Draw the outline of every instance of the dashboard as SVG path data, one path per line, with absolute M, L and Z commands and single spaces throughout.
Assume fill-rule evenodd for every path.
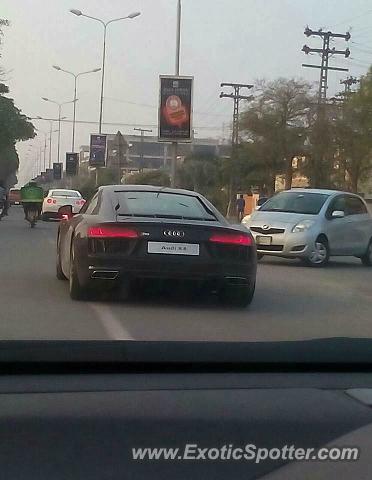
M 109 479 L 235 479 L 336 478 L 368 478 L 369 452 L 372 446 L 372 373 L 366 372 L 256 372 L 191 372 L 160 369 L 156 372 L 137 371 L 121 372 L 109 371 L 94 373 L 94 367 L 88 372 L 71 365 L 69 369 L 50 368 L 44 373 L 3 370 L 0 379 L 0 471 L 2 480 L 27 479 L 81 479 L 98 480 Z M 183 459 L 167 460 L 133 459 L 133 448 L 184 448 L 188 443 L 203 448 L 214 448 L 223 445 L 243 446 L 249 444 L 270 448 L 286 445 L 317 448 L 327 445 L 356 445 L 361 451 L 357 462 L 286 462 L 281 460 L 251 461 Z

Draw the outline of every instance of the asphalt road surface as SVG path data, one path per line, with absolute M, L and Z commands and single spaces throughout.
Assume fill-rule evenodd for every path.
M 198 298 L 187 296 L 179 297 L 168 292 L 156 297 L 147 292 L 128 302 L 123 302 L 110 298 L 93 302 L 75 302 L 69 299 L 67 282 L 58 281 L 55 277 L 55 245 L 57 224 L 41 222 L 32 230 L 24 220 L 21 207 L 11 207 L 9 215 L 0 222 L 0 339 L 105 339 L 246 341 L 290 340 L 337 336 L 372 337 L 372 268 L 363 267 L 358 259 L 346 258 L 335 259 L 326 269 L 305 268 L 297 261 L 265 258 L 259 265 L 256 296 L 250 308 L 243 310 L 222 308 L 214 298 Z

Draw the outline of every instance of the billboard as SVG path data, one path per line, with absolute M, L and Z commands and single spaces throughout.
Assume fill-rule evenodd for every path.
M 62 163 L 53 163 L 53 176 L 54 180 L 60 180 L 62 177 Z
M 160 76 L 159 122 L 158 137 L 159 141 L 172 142 L 191 142 L 192 138 L 192 107 L 193 85 L 193 77 L 165 76 Z
M 78 154 L 79 153 L 66 153 L 66 176 L 76 176 L 78 172 L 79 159 Z
M 107 136 L 100 134 L 91 134 L 90 139 L 90 150 L 89 165 L 92 167 L 106 167 L 107 145 Z

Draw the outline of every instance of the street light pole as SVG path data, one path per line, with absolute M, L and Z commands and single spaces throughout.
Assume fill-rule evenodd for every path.
M 103 43 L 102 61 L 102 65 L 101 70 L 102 68 L 101 83 L 100 104 L 99 126 L 99 134 L 103 133 L 102 132 L 103 110 L 104 89 L 105 71 L 106 48 L 107 26 L 107 24 L 103 23 L 104 30 Z
M 49 148 L 49 169 L 53 168 L 52 167 L 52 139 L 53 127 L 53 123 L 54 122 L 50 121 L 50 131 Z
M 73 114 L 73 118 L 72 137 L 72 153 L 74 153 L 75 147 L 75 138 L 76 118 L 76 114 L 77 86 L 77 75 L 74 75 L 74 93 Z
M 78 100 L 78 99 L 74 98 L 74 100 L 61 103 L 58 102 L 45 97 L 42 97 L 43 100 L 54 104 L 58 106 L 58 137 L 57 156 L 57 160 L 59 164 L 60 162 L 60 148 L 61 128 L 61 119 L 62 121 L 61 114 L 61 110 L 64 105 L 72 103 L 75 105 Z
M 61 110 L 62 106 L 60 103 L 58 106 L 58 135 L 57 154 L 57 162 L 60 163 L 60 147 L 61 129 Z
M 141 143 L 140 162 L 140 169 L 138 170 L 142 171 L 143 170 L 144 160 L 144 134 L 147 133 L 152 133 L 152 129 L 134 128 L 135 131 L 139 131 L 141 135 Z
M 179 76 L 180 72 L 180 53 L 181 33 L 181 12 L 182 14 L 181 0 L 178 0 L 177 11 L 177 24 L 176 45 L 176 75 Z
M 103 112 L 104 88 L 105 73 L 106 53 L 106 46 L 107 28 L 109 24 L 122 20 L 128 19 L 132 19 L 140 15 L 140 12 L 134 12 L 125 17 L 116 18 L 106 22 L 98 18 L 88 15 L 84 14 L 79 10 L 75 9 L 71 9 L 70 12 L 77 16 L 82 16 L 99 22 L 103 27 L 103 45 L 102 58 L 101 79 L 100 102 L 99 128 L 99 134 L 103 133 L 102 132 Z
M 180 55 L 181 33 L 181 21 L 182 11 L 181 0 L 178 0 L 177 9 L 177 18 L 176 41 L 176 46 L 175 69 L 175 75 L 178 76 L 180 75 Z M 173 153 L 171 161 L 171 186 L 173 189 L 176 185 L 176 170 L 177 166 L 178 146 L 176 141 L 172 143 L 173 149 Z
M 49 120 L 49 124 L 50 128 L 49 133 L 50 133 L 49 142 L 49 169 L 51 168 L 52 162 L 52 142 L 53 124 L 53 120 Z M 37 119 L 42 120 L 47 120 L 43 118 L 44 117 L 38 116 Z
M 46 158 L 47 142 L 47 133 L 44 132 L 44 171 L 46 171 Z
M 76 114 L 77 92 L 77 78 L 80 76 L 88 74 L 97 72 L 101 70 L 100 68 L 93 69 L 88 71 L 81 72 L 76 74 L 70 71 L 64 69 L 56 65 L 52 65 L 54 66 L 52 67 L 58 71 L 61 71 L 68 74 L 73 76 L 74 78 L 74 102 L 73 113 L 72 136 L 72 143 L 71 152 L 74 153 L 75 151 L 75 140 L 76 120 Z

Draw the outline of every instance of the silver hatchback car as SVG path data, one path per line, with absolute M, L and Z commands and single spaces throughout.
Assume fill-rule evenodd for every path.
M 289 258 L 300 258 L 307 264 L 313 266 L 323 266 L 328 263 L 330 256 L 354 256 L 360 258 L 365 266 L 372 266 L 372 218 L 364 201 L 360 196 L 349 193 L 331 190 L 309 189 L 293 189 L 276 194 L 270 199 L 257 211 L 242 219 L 242 224 L 250 229 L 256 241 L 258 256 L 271 255 Z

